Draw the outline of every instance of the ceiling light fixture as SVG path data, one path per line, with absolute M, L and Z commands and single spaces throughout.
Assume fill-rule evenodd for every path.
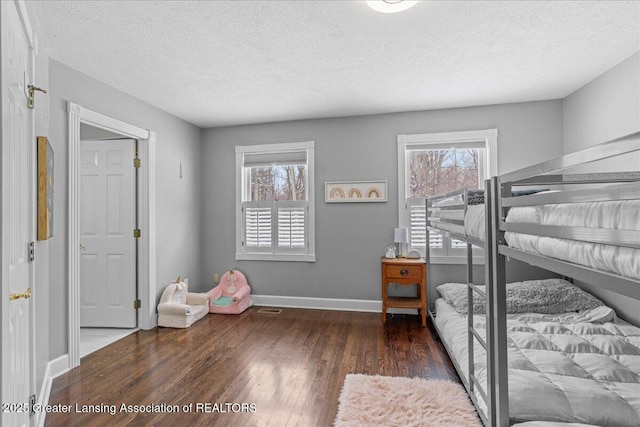
M 394 13 L 403 11 L 408 9 L 418 3 L 418 1 L 402 0 L 368 0 L 367 2 L 368 6 L 375 10 L 379 12 L 386 13 Z

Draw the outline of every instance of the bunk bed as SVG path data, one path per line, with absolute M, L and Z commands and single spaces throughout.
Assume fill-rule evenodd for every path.
M 539 295 L 558 286 L 565 292 L 583 292 L 566 281 L 532 281 L 506 285 L 506 259 L 516 259 L 578 281 L 590 283 L 640 301 L 640 173 L 635 159 L 635 171 L 624 173 L 600 173 L 592 168 L 586 173 L 570 173 L 574 167 L 594 166 L 599 160 L 640 151 L 640 132 L 489 180 L 485 184 L 483 208 L 484 229 L 481 233 L 468 231 L 469 192 L 465 190 L 426 201 L 432 227 L 467 243 L 467 265 L 466 304 L 460 304 L 461 289 L 457 289 L 458 307 L 451 295 L 436 301 L 432 319 L 485 425 L 498 426 L 532 422 L 579 423 L 586 425 L 640 426 L 640 329 L 618 319 L 612 309 L 585 296 L 588 305 L 567 307 L 566 311 L 541 313 L 521 307 L 514 310 L 514 287 L 528 295 L 536 284 Z M 474 284 L 471 265 L 472 246 L 485 247 L 485 287 Z M 555 190 L 514 196 L 514 188 L 550 187 Z

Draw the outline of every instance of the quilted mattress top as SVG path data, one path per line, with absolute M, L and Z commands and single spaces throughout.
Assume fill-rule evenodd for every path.
M 618 321 L 604 321 L 616 317 L 608 307 L 600 307 L 582 315 L 547 315 L 533 314 L 509 315 L 507 323 L 508 335 L 508 345 L 510 416 L 514 421 L 538 420 L 588 424 L 616 427 L 640 427 L 640 328 Z M 466 341 L 466 318 L 457 313 L 452 307 L 440 299 L 437 303 L 436 323 L 443 334 L 443 338 L 456 355 L 459 364 L 465 372 L 467 368 Z M 476 364 L 476 375 L 486 385 L 486 368 L 484 350 L 478 345 L 473 347 Z M 481 335 L 486 334 L 484 315 L 474 317 L 474 325 Z

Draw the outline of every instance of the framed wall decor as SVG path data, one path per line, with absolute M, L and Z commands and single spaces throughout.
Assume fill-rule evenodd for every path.
M 47 137 L 41 136 L 37 136 L 37 183 L 38 187 L 37 204 L 37 240 L 46 240 L 52 236 L 53 226 L 53 204 L 54 164 L 54 154 Z
M 330 203 L 376 202 L 387 202 L 387 180 L 375 180 L 373 181 L 347 181 L 325 182 L 325 202 Z

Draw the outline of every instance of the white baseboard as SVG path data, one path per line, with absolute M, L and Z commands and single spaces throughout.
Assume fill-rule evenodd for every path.
M 51 379 L 54 379 L 70 370 L 70 363 L 69 354 L 64 355 L 59 357 L 49 362 L 51 374 Z
M 69 355 L 67 354 L 48 362 L 46 367 L 42 384 L 37 403 L 41 406 L 48 405 L 53 379 L 54 379 L 70 370 L 69 362 Z M 43 427 L 45 423 L 46 413 L 47 412 L 41 411 L 35 413 L 34 425 L 38 427 Z
M 325 298 L 299 297 L 281 296 L 259 295 L 252 295 L 251 297 L 254 305 L 259 306 L 266 306 L 296 308 L 347 311 L 370 312 L 382 313 L 382 302 L 375 300 L 339 299 Z M 417 309 L 404 309 L 388 308 L 386 312 L 401 314 L 417 314 Z
M 158 313 L 154 310 L 147 322 L 139 321 L 138 324 L 138 328 L 141 330 L 150 330 L 156 327 L 157 327 Z

